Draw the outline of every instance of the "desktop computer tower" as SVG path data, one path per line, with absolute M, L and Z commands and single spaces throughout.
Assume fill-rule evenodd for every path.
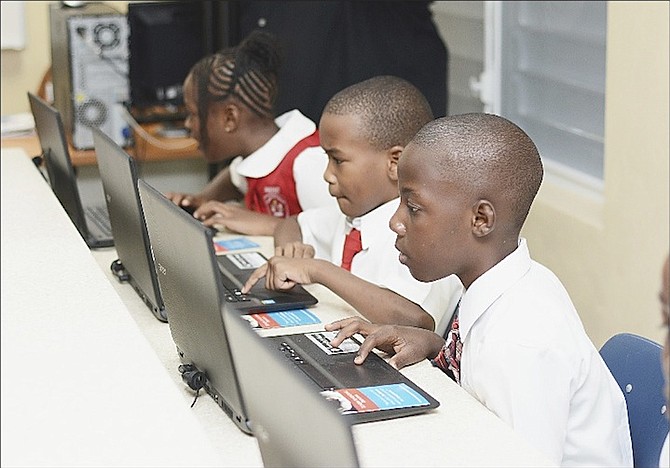
M 127 146 L 128 125 L 123 116 L 124 104 L 129 100 L 128 67 L 128 28 L 126 15 L 103 3 L 90 2 L 78 7 L 69 7 L 60 2 L 50 5 L 50 28 L 52 60 L 52 79 L 54 91 L 54 105 L 63 115 L 64 125 L 74 147 L 78 149 L 93 149 L 92 127 L 98 127 L 120 146 Z

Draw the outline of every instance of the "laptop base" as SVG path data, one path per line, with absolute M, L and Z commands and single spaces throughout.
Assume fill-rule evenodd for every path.
M 226 403 L 224 398 L 221 397 L 216 389 L 212 386 L 207 378 L 206 373 L 202 373 L 205 378 L 204 385 L 201 386 L 206 392 L 243 433 L 249 435 L 253 435 L 251 428 L 247 419 L 235 413 L 233 409 Z M 177 352 L 183 363 L 184 361 L 184 353 L 177 348 Z M 197 371 L 197 367 L 190 363 L 187 364 L 189 369 Z M 182 373 L 182 379 L 184 376 L 183 371 Z M 191 384 L 188 384 L 192 389 Z
M 119 282 L 124 283 L 129 283 L 158 320 L 165 323 L 168 323 L 167 310 L 156 307 L 133 279 L 131 275 L 126 271 L 120 259 L 115 259 L 110 266 L 112 272 Z
M 400 401 L 403 394 L 408 396 L 406 401 L 385 409 L 381 407 L 362 411 L 350 411 L 343 414 L 352 424 L 356 424 L 408 416 L 424 413 L 439 406 L 438 402 L 375 353 L 371 353 L 363 364 L 359 365 L 353 363 L 355 349 L 346 351 L 339 348 L 331 348 L 325 336 L 327 332 L 314 332 L 314 333 L 272 336 L 263 339 L 272 342 L 272 347 L 283 354 L 291 365 L 304 373 L 319 391 L 338 397 L 337 391 L 351 389 L 344 392 L 360 396 L 367 391 L 372 393 L 392 395 Z M 358 340 L 348 338 L 355 347 L 361 345 Z

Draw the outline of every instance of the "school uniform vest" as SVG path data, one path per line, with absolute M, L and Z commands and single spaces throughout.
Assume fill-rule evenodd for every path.
M 315 132 L 296 143 L 289 151 L 277 167 L 269 174 L 260 178 L 247 178 L 248 189 L 245 198 L 245 205 L 250 210 L 282 218 L 288 217 L 300 213 L 302 209 L 297 196 L 295 181 L 293 175 L 293 167 L 296 158 L 307 148 L 319 146 L 318 129 Z

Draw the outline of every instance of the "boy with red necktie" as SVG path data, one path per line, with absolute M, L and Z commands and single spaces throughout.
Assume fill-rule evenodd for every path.
M 330 344 L 337 346 L 347 337 L 359 332 L 366 337 L 353 361 L 359 365 L 375 347 L 391 355 L 389 363 L 399 369 L 427 358 L 455 379 L 463 388 L 559 466 L 632 466 L 633 460 L 626 404 L 618 385 L 586 333 L 575 307 L 559 279 L 548 269 L 531 259 L 526 240 L 519 235 L 544 175 L 539 152 L 528 135 L 510 121 L 491 114 L 462 114 L 438 119 L 425 125 L 406 147 L 398 168 L 400 204 L 390 221 L 400 253 L 399 259 L 418 281 L 431 282 L 456 274 L 465 288 L 446 336 L 415 327 L 373 324 L 356 317 L 325 325 L 327 331 L 339 331 Z
M 276 256 L 254 273 L 245 286 L 244 292 L 265 275 L 265 285 L 271 289 L 288 289 L 297 284 L 320 283 L 333 291 L 369 320 L 381 323 L 399 323 L 433 330 L 442 315 L 431 315 L 450 303 L 453 309 L 461 289 L 460 283 L 454 276 L 441 281 L 432 289 L 441 291 L 441 307 L 427 310 L 422 305 L 433 285 L 422 283 L 412 278 L 407 269 L 398 262 L 394 246 L 395 236 L 387 224 L 398 205 L 397 165 L 406 144 L 420 127 L 432 119 L 432 111 L 424 96 L 415 86 L 403 79 L 392 76 L 378 76 L 347 87 L 332 97 L 325 107 L 319 124 L 320 142 L 329 159 L 324 178 L 339 207 L 326 207 L 302 211 L 298 216 L 281 221 L 275 231 Z

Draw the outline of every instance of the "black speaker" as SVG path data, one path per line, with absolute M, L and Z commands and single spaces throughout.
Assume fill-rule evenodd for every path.
M 53 3 L 50 8 L 51 41 L 52 51 L 52 77 L 54 89 L 54 106 L 62 113 L 66 129 L 71 136 L 73 146 L 78 149 L 93 149 L 92 127 L 98 127 L 120 146 L 127 146 L 127 125 L 123 117 L 123 107 L 129 98 L 128 69 L 128 27 L 125 15 L 102 3 L 86 3 L 75 8 Z

